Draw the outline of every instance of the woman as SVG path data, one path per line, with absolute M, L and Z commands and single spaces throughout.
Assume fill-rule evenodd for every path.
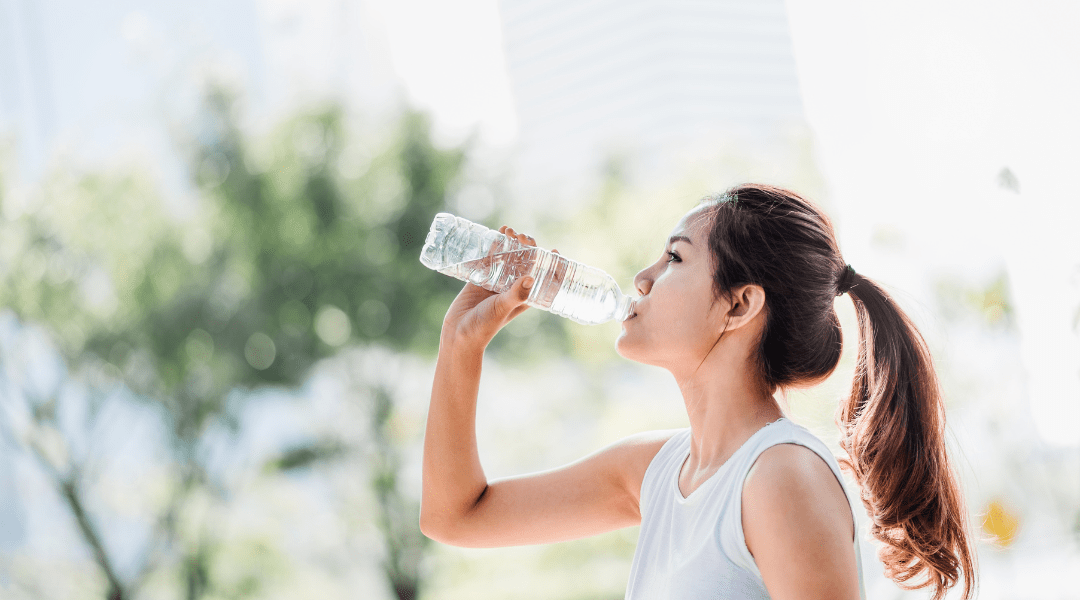
M 775 394 L 820 382 L 833 372 L 841 355 L 842 336 L 833 301 L 847 291 L 855 302 L 860 332 L 858 361 L 851 393 L 837 411 L 846 466 L 858 483 L 887 574 L 903 587 L 931 587 L 936 600 L 963 578 L 963 598 L 974 594 L 974 554 L 966 530 L 965 507 L 945 450 L 943 402 L 926 344 L 909 319 L 877 284 L 844 264 L 829 219 L 810 202 L 789 191 L 762 185 L 743 185 L 703 202 L 679 220 L 661 258 L 634 277 L 640 297 L 615 346 L 622 357 L 668 369 L 678 381 L 690 422 L 689 430 L 642 432 L 556 470 L 488 482 L 481 467 L 475 439 L 475 409 L 484 349 L 500 328 L 524 311 L 531 281 L 526 277 L 498 295 L 468 283 L 451 305 L 444 320 L 425 439 L 421 528 L 427 536 L 451 545 L 485 547 L 556 542 L 641 524 L 626 597 L 631 599 L 798 598 L 857 599 L 864 596 L 855 523 L 836 460 L 817 437 L 785 418 Z M 504 226 L 500 231 L 533 245 L 533 239 Z

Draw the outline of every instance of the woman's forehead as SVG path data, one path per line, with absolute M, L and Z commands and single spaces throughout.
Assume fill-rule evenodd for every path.
M 710 211 L 708 206 L 698 206 L 686 213 L 676 225 L 672 232 L 672 235 L 685 235 L 692 238 L 697 238 L 699 234 L 703 233 L 706 225 L 710 222 Z

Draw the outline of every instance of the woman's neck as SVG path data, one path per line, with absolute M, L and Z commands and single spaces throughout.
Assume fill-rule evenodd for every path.
M 752 435 L 767 424 L 785 416 L 777 400 L 759 385 L 745 376 L 746 368 L 736 368 L 730 360 L 710 368 L 706 365 L 693 376 L 679 381 L 691 428 L 691 451 L 687 466 L 691 470 L 714 472 Z

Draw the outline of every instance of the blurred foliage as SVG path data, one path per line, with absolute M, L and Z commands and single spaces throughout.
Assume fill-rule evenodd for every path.
M 440 148 L 432 143 L 427 117 L 405 110 L 389 140 L 369 131 L 352 131 L 342 110 L 334 106 L 289 120 L 264 140 L 251 139 L 238 128 L 235 97 L 223 88 L 210 88 L 194 131 L 182 141 L 198 195 L 194 205 L 170 212 L 154 180 L 143 171 L 95 172 L 61 166 L 18 206 L 0 197 L 0 305 L 15 312 L 20 321 L 45 327 L 73 376 L 83 376 L 88 389 L 106 390 L 121 382 L 142 402 L 158 409 L 167 422 L 176 482 L 174 496 L 159 516 L 145 516 L 159 525 L 153 541 L 174 554 L 186 598 L 258 596 L 259 577 L 223 574 L 216 561 L 238 549 L 221 547 L 212 534 L 183 538 L 177 522 L 192 497 L 208 492 L 220 497 L 225 486 L 213 481 L 201 450 L 207 432 L 222 425 L 236 433 L 245 396 L 232 393 L 236 389 L 301 385 L 315 363 L 350 345 L 377 343 L 397 351 L 432 356 L 437 349 L 442 316 L 463 283 L 424 268 L 417 258 L 432 220 L 461 180 L 468 147 Z M 370 434 L 376 442 L 371 488 L 379 510 L 378 523 L 386 545 L 385 577 L 400 598 L 415 598 L 420 586 L 419 566 L 427 540 L 418 532 L 415 503 L 407 502 L 399 488 L 400 458 L 386 427 L 394 412 L 394 401 L 386 392 L 374 395 Z M 27 446 L 49 470 L 108 581 L 108 598 L 127 598 L 162 565 L 149 559 L 134 578 L 121 577 L 95 526 L 77 456 L 58 459 L 30 433 Z M 349 448 L 320 442 L 288 448 L 263 473 L 298 470 L 348 454 Z M 33 408 L 36 431 L 58 432 L 55 390 L 23 390 Z M 493 351 L 528 353 L 529 341 L 511 338 L 493 345 Z M 563 323 L 538 326 L 538 332 L 557 342 Z M 255 540 L 249 551 L 255 558 L 273 555 Z
M 986 282 L 972 282 L 956 277 L 939 279 L 935 284 L 940 312 L 945 318 L 955 321 L 972 319 L 982 328 L 992 331 L 1006 331 L 1014 328 L 1014 309 L 1010 300 L 1008 275 L 1003 269 Z
M 279 471 L 284 472 L 307 468 L 319 462 L 336 459 L 344 454 L 347 450 L 342 444 L 332 441 L 318 441 L 312 443 L 295 446 L 289 448 L 264 466 L 264 471 L 270 473 Z
M 430 545 L 431 540 L 422 534 L 418 527 L 419 503 L 402 492 L 402 487 L 399 478 L 403 465 L 402 453 L 393 441 L 389 429 L 393 411 L 393 399 L 388 390 L 377 386 L 373 391 L 374 444 L 383 451 L 373 457 L 373 489 L 379 510 L 377 524 L 385 539 L 395 541 L 388 545 L 388 552 L 383 564 L 384 571 L 397 597 L 401 599 L 418 597 L 422 580 L 421 563 L 425 549 Z

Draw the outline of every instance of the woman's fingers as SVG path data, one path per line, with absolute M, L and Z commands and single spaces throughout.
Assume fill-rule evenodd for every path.
M 536 245 L 535 239 L 531 236 L 521 233 L 516 232 L 512 227 L 507 226 L 503 226 L 498 230 L 509 237 L 513 237 L 518 239 L 518 241 L 524 245 L 532 246 Z
M 530 292 L 530 288 L 517 287 L 518 281 L 510 290 L 515 298 L 515 304 L 510 309 L 508 321 L 511 320 L 529 308 L 524 303 L 527 299 Z M 536 246 L 535 238 L 526 234 L 517 232 L 511 227 L 504 225 L 499 228 L 499 232 L 509 237 L 516 238 L 523 246 Z M 553 249 L 552 253 L 557 254 L 559 253 L 557 249 Z M 534 283 L 530 280 L 530 287 Z M 516 303 L 519 299 L 520 303 Z
M 531 271 L 533 257 L 520 253 L 515 253 L 515 255 L 510 257 L 508 264 L 508 268 L 519 273 L 525 273 Z M 536 240 L 531 236 L 517 232 L 511 227 L 505 225 L 500 228 L 500 232 L 509 237 L 516 239 L 522 246 L 531 247 L 536 247 Z M 514 317 L 526 308 L 524 306 L 514 312 Z

